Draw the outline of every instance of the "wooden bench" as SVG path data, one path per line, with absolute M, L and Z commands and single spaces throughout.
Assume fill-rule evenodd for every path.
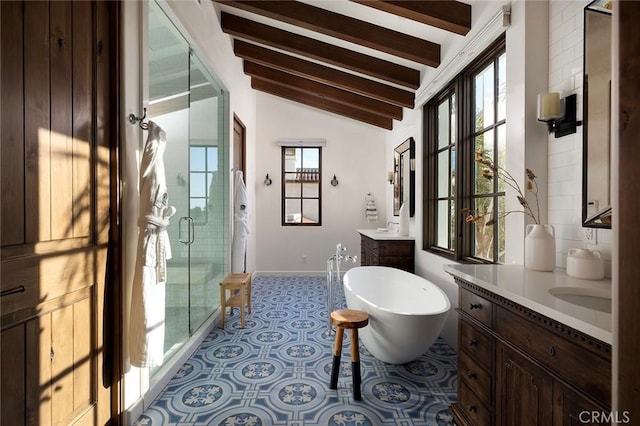
M 241 328 L 245 328 L 245 305 L 247 306 L 249 315 L 251 312 L 251 273 L 229 273 L 220 284 L 220 300 L 222 313 L 221 314 L 221 328 L 225 327 L 226 308 L 229 307 L 232 315 L 234 306 L 240 308 L 241 322 Z

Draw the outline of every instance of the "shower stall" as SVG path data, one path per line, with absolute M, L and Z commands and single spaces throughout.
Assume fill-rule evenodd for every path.
M 147 119 L 156 122 L 166 133 L 166 151 L 164 156 L 169 202 L 177 211 L 167 229 L 171 241 L 172 257 L 167 263 L 167 277 L 165 311 L 165 364 L 206 321 L 220 305 L 218 284 L 228 272 L 229 222 L 229 146 L 227 136 L 228 96 L 186 40 L 157 3 L 152 1 L 148 5 L 147 64 L 148 88 Z

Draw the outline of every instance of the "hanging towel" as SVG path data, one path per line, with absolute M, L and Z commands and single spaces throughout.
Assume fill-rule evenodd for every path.
M 166 260 L 171 258 L 171 248 L 167 230 L 170 218 L 176 211 L 174 207 L 168 205 L 168 198 L 163 157 L 166 146 L 166 134 L 155 122 L 148 121 L 148 138 L 145 144 L 140 167 L 140 214 L 138 223 L 139 229 L 137 255 L 132 288 L 130 319 L 130 343 L 129 347 L 130 363 L 138 367 L 155 367 L 163 364 L 164 350 L 165 286 L 167 279 Z
M 377 209 L 374 196 L 370 193 L 365 196 L 366 206 L 365 215 L 369 223 L 378 221 L 378 216 Z
M 246 272 L 246 268 L 245 264 L 247 240 L 249 230 L 247 225 L 248 211 L 248 203 L 245 185 L 243 179 L 243 172 L 237 169 L 234 173 L 234 214 L 233 227 L 231 272 L 236 273 L 241 273 Z

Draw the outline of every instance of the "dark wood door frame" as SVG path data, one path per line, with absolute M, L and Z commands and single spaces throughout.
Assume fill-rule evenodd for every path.
M 120 26 L 121 7 L 119 2 L 107 2 L 108 8 L 110 28 L 109 37 L 109 60 L 111 64 L 110 72 L 109 91 L 111 102 L 109 106 L 109 124 L 108 128 L 110 152 L 110 217 L 109 244 L 107 260 L 105 295 L 105 362 L 103 366 L 105 379 L 104 387 L 111 386 L 111 425 L 116 426 L 122 424 L 124 370 L 123 349 L 125 296 L 123 292 L 122 233 L 122 218 L 120 206 L 121 194 L 120 188 L 121 176 L 121 164 L 119 156 L 121 151 L 120 130 L 120 95 L 121 81 L 120 68 L 121 48 L 122 44 Z
M 640 335 L 640 264 L 638 260 L 640 256 L 640 225 L 638 221 L 638 195 L 637 186 L 640 181 L 640 143 L 637 138 L 640 132 L 640 81 L 637 77 L 640 72 L 640 28 L 637 23 L 640 19 L 640 2 L 632 1 L 616 1 L 613 8 L 618 17 L 619 58 L 618 87 L 619 96 L 617 129 L 618 135 L 618 189 L 619 197 L 618 208 L 614 210 L 614 228 L 618 234 L 617 257 L 614 237 L 614 280 L 616 259 L 618 264 L 618 289 L 617 300 L 618 322 L 613 324 L 614 330 L 614 343 L 617 349 L 614 353 L 617 363 L 617 377 L 614 381 L 614 395 L 617 394 L 617 406 L 613 407 L 621 415 L 626 411 L 630 414 L 632 424 L 640 422 L 640 367 L 637 360 Z
M 232 167 L 236 170 L 241 170 L 243 173 L 243 179 L 246 185 L 246 127 L 236 114 L 234 112 L 233 119 L 233 139 L 232 143 L 234 152 L 233 157 L 233 162 Z M 240 154 L 237 153 L 239 149 Z

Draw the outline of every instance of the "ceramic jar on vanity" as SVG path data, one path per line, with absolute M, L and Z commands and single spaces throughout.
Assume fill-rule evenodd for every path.
M 604 261 L 599 250 L 594 250 L 592 251 L 587 249 L 573 248 L 568 250 L 567 261 L 567 267 L 566 271 L 569 276 L 577 278 L 595 280 L 603 279 L 605 275 L 604 268 Z

